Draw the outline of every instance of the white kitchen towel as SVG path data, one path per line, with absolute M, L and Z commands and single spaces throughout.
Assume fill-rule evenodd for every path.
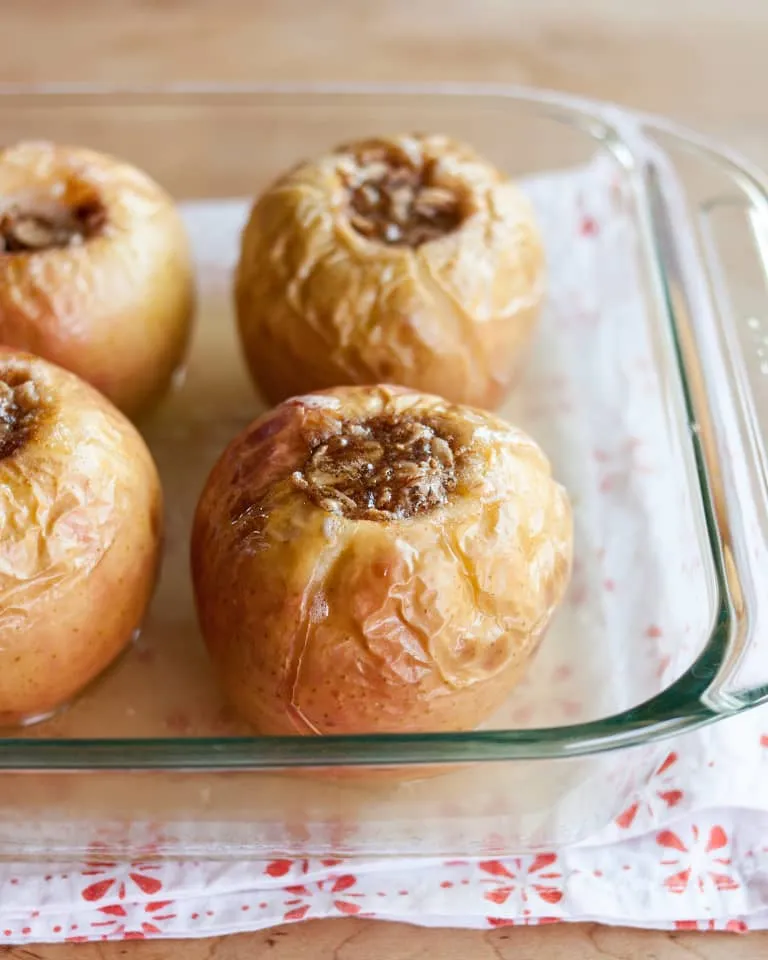
M 663 815 L 652 830 L 636 836 L 525 855 L 484 859 L 359 861 L 286 859 L 259 862 L 159 861 L 151 849 L 132 863 L 113 862 L 94 848 L 92 861 L 79 865 L 4 864 L 0 870 L 0 943 L 199 937 L 254 930 L 287 922 L 354 915 L 432 926 L 455 926 L 484 929 L 505 925 L 587 921 L 655 928 L 742 931 L 768 928 L 768 813 L 727 808 L 706 809 L 674 820 L 674 794 L 685 792 L 686 761 L 671 752 L 655 786 L 637 802 L 653 810 L 663 792 Z
M 76 864 L 0 863 L 0 943 L 209 936 L 313 918 L 356 915 L 430 925 L 477 927 L 583 920 L 648 927 L 732 930 L 768 928 L 768 711 L 760 709 L 673 741 L 652 776 L 611 822 L 587 841 L 564 848 L 487 859 L 280 859 L 262 862 L 162 861 L 150 843 L 132 863 L 114 861 L 97 841 L 86 863 Z M 706 623 L 701 572 L 689 552 L 685 511 L 668 502 L 668 475 L 654 480 L 660 458 L 668 457 L 662 409 L 653 383 L 651 346 L 645 342 L 628 200 L 611 164 L 602 162 L 584 170 L 538 178 L 527 184 L 543 225 L 550 270 L 550 299 L 539 336 L 548 338 L 547 371 L 537 369 L 536 352 L 527 379 L 536 389 L 520 388 L 521 413 L 580 502 L 576 568 L 564 621 L 571 644 L 566 663 L 559 654 L 563 623 L 548 636 L 529 679 L 516 698 L 512 722 L 535 726 L 544 711 L 550 723 L 589 719 L 616 706 L 596 696 L 639 699 L 682 671 Z M 202 286 L 215 287 L 227 299 L 239 230 L 248 207 L 242 201 L 189 205 L 185 212 L 196 253 Z M 587 407 L 600 440 L 593 448 L 589 469 L 568 463 L 567 435 L 584 429 Z M 626 532 L 625 522 L 654 525 L 668 554 L 654 567 L 654 556 L 628 555 L 623 543 L 654 542 Z M 621 677 L 611 673 L 622 661 L 592 641 L 623 642 L 629 631 L 639 632 L 642 654 Z M 620 378 L 626 404 L 615 405 L 616 384 L 596 383 L 597 374 Z M 596 356 L 568 364 L 580 342 Z M 168 729 L 179 727 L 178 709 L 172 706 Z M 195 729 L 198 718 L 184 716 L 184 729 Z

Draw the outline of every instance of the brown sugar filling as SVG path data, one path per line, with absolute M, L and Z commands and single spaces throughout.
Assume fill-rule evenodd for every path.
M 0 212 L 0 254 L 26 253 L 54 248 L 62 248 L 81 245 L 102 231 L 106 222 L 106 210 L 100 202 L 93 200 L 70 207 L 63 206 L 50 209 L 24 209 L 12 206 Z
M 41 399 L 37 386 L 26 371 L 17 368 L 5 369 L 0 368 L 0 460 L 10 456 L 26 442 L 32 433 L 41 408 Z
M 352 227 L 362 236 L 388 245 L 416 247 L 455 231 L 465 218 L 465 206 L 457 191 L 439 182 L 436 159 L 428 159 L 418 164 L 403 153 L 381 147 L 368 147 L 345 157 L 339 169 L 349 192 L 349 217 Z
M 292 475 L 293 483 L 327 511 L 353 518 L 380 520 L 404 519 L 428 512 L 446 503 L 457 486 L 462 469 L 465 451 L 456 438 L 438 424 L 412 417 L 382 415 L 359 422 L 345 422 L 340 432 L 325 440 L 312 449 L 303 468 Z

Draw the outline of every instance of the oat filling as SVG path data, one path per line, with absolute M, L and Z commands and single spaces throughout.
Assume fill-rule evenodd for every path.
M 457 486 L 466 453 L 456 438 L 438 423 L 412 417 L 382 415 L 359 422 L 345 422 L 340 432 L 318 444 L 311 451 L 303 468 L 292 475 L 293 483 L 327 511 L 352 518 L 378 520 L 404 519 L 423 514 L 445 504 Z
M 388 245 L 416 247 L 455 231 L 465 218 L 465 207 L 459 193 L 438 181 L 436 160 L 430 158 L 418 166 L 408 158 L 381 149 L 363 151 L 355 156 L 349 167 L 341 165 L 342 175 L 349 192 L 349 216 L 352 227 L 362 236 Z
M 36 385 L 26 372 L 19 369 L 12 368 L 7 370 L 0 369 L 0 460 L 10 456 L 24 444 L 31 433 L 40 410 L 41 399 Z
M 106 212 L 102 204 L 91 200 L 72 207 L 63 206 L 47 209 L 24 209 L 12 206 L 0 211 L 0 254 L 26 253 L 55 248 L 64 248 L 81 245 L 99 233 L 106 223 Z

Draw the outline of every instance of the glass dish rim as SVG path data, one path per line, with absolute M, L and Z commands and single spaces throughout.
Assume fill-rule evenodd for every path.
M 673 303 L 665 295 L 664 316 L 672 338 L 683 395 L 683 409 L 699 485 L 708 542 L 714 566 L 716 597 L 714 627 L 703 649 L 683 675 L 659 693 L 633 708 L 591 721 L 548 728 L 447 733 L 338 735 L 318 737 L 246 737 L 79 739 L 64 740 L 0 738 L 0 770 L 32 770 L 157 769 L 171 771 L 247 770 L 276 768 L 444 764 L 521 759 L 552 759 L 581 756 L 652 742 L 740 712 L 768 700 L 768 685 L 733 695 L 716 695 L 720 674 L 737 651 L 733 634 L 735 617 L 706 460 L 696 424 L 696 415 Z M 753 199 L 768 211 L 768 186 L 760 172 L 732 151 L 672 121 L 598 101 L 542 89 L 500 84 L 439 83 L 285 83 L 185 83 L 133 85 L 45 83 L 41 84 L 0 84 L 0 111 L 14 101 L 29 106 L 119 106 L 199 105 L 204 98 L 220 102 L 225 96 L 244 103 L 255 97 L 330 99 L 384 97 L 449 99 L 470 98 L 522 103 L 545 111 L 555 119 L 583 129 L 612 152 L 636 187 L 638 175 L 624 149 L 627 139 L 646 128 L 666 133 L 682 146 L 716 159 Z M 649 242 L 665 290 L 663 256 L 653 235 Z

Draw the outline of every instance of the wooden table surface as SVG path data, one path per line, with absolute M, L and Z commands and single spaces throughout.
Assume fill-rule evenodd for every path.
M 307 0 L 112 0 L 4 0 L 0 6 L 0 83 L 55 80 L 142 83 L 175 80 L 469 80 L 534 84 L 617 101 L 666 114 L 723 138 L 768 169 L 768 4 L 763 0 L 511 0 L 340 0 L 325 5 Z M 401 925 L 351 919 L 314 922 L 217 940 L 19 948 L 0 948 L 10 958 L 105 958 L 190 960 L 269 957 L 273 960 L 330 957 L 346 960 L 438 958 L 464 960 L 550 958 L 581 958 L 744 960 L 768 955 L 768 934 L 733 935 L 644 932 L 602 928 L 592 925 L 505 929 L 489 932 L 422 930 Z

